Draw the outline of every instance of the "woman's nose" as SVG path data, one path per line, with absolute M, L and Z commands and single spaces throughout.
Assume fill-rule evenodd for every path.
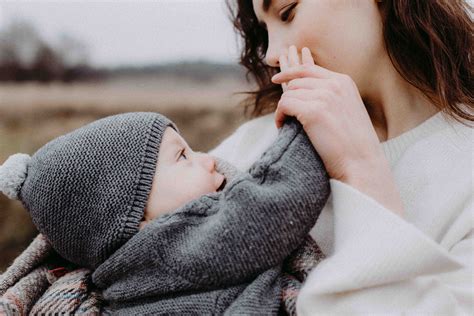
M 277 68 L 278 66 L 279 68 L 279 58 L 284 52 L 285 54 L 284 45 L 270 36 L 269 37 L 268 47 L 267 49 L 265 57 L 265 61 L 268 66 Z
M 276 68 L 279 67 L 279 60 L 280 54 L 275 51 L 277 50 L 271 50 L 270 47 L 267 50 L 265 57 L 265 61 L 268 66 Z

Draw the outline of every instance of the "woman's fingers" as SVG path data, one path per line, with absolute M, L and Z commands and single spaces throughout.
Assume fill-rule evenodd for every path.
M 288 64 L 288 60 L 287 56 L 283 55 L 282 54 L 279 58 L 280 71 L 282 72 L 287 70 L 289 68 Z M 287 90 L 287 84 L 286 82 L 281 84 L 284 92 Z
M 280 73 L 279 73 L 272 77 L 272 82 L 276 84 L 282 84 L 283 93 L 288 90 L 290 85 L 289 82 L 295 79 L 309 77 L 326 79 L 334 76 L 335 74 L 328 70 L 319 66 L 315 65 L 311 52 L 308 47 L 304 47 L 301 52 L 301 60 L 300 60 L 296 46 L 293 45 L 289 47 L 288 55 L 282 54 L 279 58 Z M 307 84 L 300 88 L 311 88 Z
M 304 126 L 307 119 L 309 119 L 308 115 L 311 114 L 308 112 L 316 112 L 319 107 L 319 103 L 314 101 L 309 103 L 306 101 L 297 98 L 287 97 L 283 97 L 279 102 L 277 108 L 275 112 L 275 123 L 278 129 L 282 126 L 287 116 L 294 117 Z
M 303 47 L 301 55 L 301 61 L 296 47 L 295 45 L 290 46 L 288 51 L 288 55 L 282 54 L 279 58 L 280 73 L 287 73 L 289 70 L 302 65 L 303 64 L 310 66 L 314 66 L 315 64 L 310 51 L 307 47 Z M 288 87 L 287 88 L 288 81 L 282 81 L 276 82 L 272 79 L 273 83 L 281 84 L 283 91 L 286 91 Z
M 300 65 L 300 62 L 296 46 L 292 45 L 291 47 L 290 45 L 288 56 L 288 61 L 290 68 L 295 66 Z
M 279 64 L 281 73 L 282 72 L 287 71 L 289 67 L 288 62 L 288 58 L 287 56 L 282 54 L 279 58 Z
M 330 79 L 312 78 L 297 78 L 288 82 L 288 90 L 305 89 L 315 89 L 326 88 L 330 89 L 333 84 Z
M 298 99 L 304 101 L 321 101 L 330 102 L 332 97 L 330 92 L 324 89 L 317 89 L 319 90 L 311 89 L 300 89 L 296 90 L 289 90 L 283 93 L 281 99 L 287 98 L 291 98 Z
M 304 47 L 302 50 L 302 64 L 313 65 L 315 65 L 314 60 L 312 56 L 311 52 L 308 47 Z
M 288 56 L 281 55 L 279 59 L 280 69 L 282 71 L 271 79 L 275 83 L 281 84 L 284 92 L 275 113 L 275 122 L 278 128 L 282 126 L 286 116 L 297 116 L 297 113 L 301 113 L 307 106 L 304 101 L 316 100 L 325 97 L 324 91 L 314 89 L 323 88 L 322 83 L 320 78 L 325 78 L 317 73 L 314 69 L 310 69 L 315 66 L 315 64 L 310 51 L 307 47 L 303 48 L 300 59 L 296 46 L 293 45 L 289 47 Z M 291 83 L 290 80 L 303 77 L 303 79 Z M 280 77 L 280 82 L 273 79 Z M 291 85 L 293 90 L 289 91 L 289 85 Z M 302 73 L 303 69 L 307 73 Z M 282 78 L 288 78 L 288 80 L 281 79 Z M 301 67 L 303 62 L 304 68 Z
M 300 65 L 292 67 L 283 72 L 281 72 L 273 76 L 271 80 L 276 84 L 280 84 L 283 82 L 287 82 L 294 79 L 298 78 L 302 78 L 309 77 L 326 79 L 335 78 L 338 74 L 317 65 L 310 65 L 306 64 L 304 65 Z
M 292 116 L 292 112 L 286 103 L 283 103 L 289 101 L 284 99 L 279 101 L 278 104 L 276 111 L 275 109 L 275 123 L 277 127 L 278 128 L 282 127 L 285 120 L 287 116 Z M 303 101 L 297 100 L 294 101 L 301 102 Z

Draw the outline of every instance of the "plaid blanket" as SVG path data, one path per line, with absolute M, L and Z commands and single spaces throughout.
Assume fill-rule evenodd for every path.
M 315 241 L 309 236 L 307 236 L 303 244 L 290 255 L 285 261 L 283 267 L 283 273 L 282 308 L 287 315 L 296 315 L 296 300 L 302 285 L 313 268 L 318 265 L 319 262 L 325 258 L 325 256 Z
M 0 316 L 20 315 L 46 315 L 59 314 L 89 316 L 103 314 L 106 303 L 102 298 L 99 290 L 95 288 L 91 280 L 91 271 L 74 265 L 59 256 L 51 247 L 49 243 L 40 233 L 27 248 L 0 277 Z M 308 236 L 302 245 L 284 263 L 282 302 L 281 310 L 283 314 L 296 315 L 295 305 L 298 293 L 309 272 L 323 259 L 324 255 L 312 238 Z
M 86 269 L 75 266 L 62 258 L 52 249 L 48 241 L 40 233 L 29 246 L 0 277 L 0 315 L 49 315 L 53 314 L 82 315 L 100 315 L 103 302 L 99 291 L 95 289 L 91 281 L 91 271 Z

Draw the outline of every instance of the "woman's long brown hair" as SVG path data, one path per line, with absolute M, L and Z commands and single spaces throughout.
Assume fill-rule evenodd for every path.
M 394 66 L 403 77 L 427 96 L 436 107 L 457 119 L 464 119 L 474 122 L 474 82 L 473 78 L 474 24 L 473 20 L 474 8 L 465 0 L 384 0 L 379 4 L 383 21 L 383 34 L 386 48 Z M 248 96 L 243 103 L 247 113 L 253 118 L 274 110 L 282 92 L 281 86 L 272 83 L 270 79 L 279 69 L 267 66 L 264 60 L 268 45 L 268 35 L 265 29 L 260 26 L 253 9 L 252 0 L 226 0 L 235 28 L 243 40 L 240 62 L 247 70 L 247 78 L 255 80 L 258 85 L 258 90 L 246 92 Z

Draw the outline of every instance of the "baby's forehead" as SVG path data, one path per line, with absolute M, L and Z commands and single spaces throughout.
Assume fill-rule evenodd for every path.
M 174 147 L 178 147 L 187 146 L 187 142 L 184 139 L 175 129 L 170 126 L 168 126 L 165 131 L 162 140 L 160 147 L 160 149 L 162 148 L 166 148 L 174 146 Z

